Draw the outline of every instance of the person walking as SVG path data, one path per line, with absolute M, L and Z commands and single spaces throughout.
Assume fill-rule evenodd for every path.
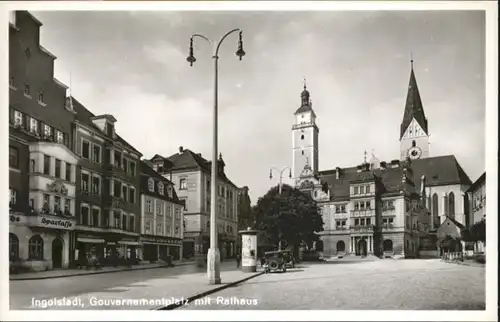
M 239 268 L 241 263 L 241 255 L 239 254 L 237 254 L 236 257 L 237 266 L 235 267 Z

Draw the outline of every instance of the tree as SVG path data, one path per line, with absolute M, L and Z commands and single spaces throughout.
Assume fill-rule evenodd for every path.
M 279 193 L 279 187 L 273 187 L 262 197 L 258 201 L 256 205 L 252 208 L 252 212 L 255 219 L 257 228 L 266 232 L 269 242 L 273 244 L 278 245 L 280 241 L 292 246 L 296 249 L 302 241 L 309 245 L 319 239 L 318 232 L 323 231 L 323 222 L 319 208 L 311 196 L 287 185 L 283 185 L 281 196 Z
M 248 188 L 244 187 L 239 197 L 238 204 L 238 230 L 242 230 L 246 229 L 255 225 L 255 220 L 253 217 L 252 212 L 251 201 L 248 192 Z
M 464 241 L 469 241 L 476 242 L 480 241 L 485 242 L 486 240 L 486 224 L 484 219 L 482 220 L 477 222 L 473 225 L 463 230 L 462 230 L 461 234 Z

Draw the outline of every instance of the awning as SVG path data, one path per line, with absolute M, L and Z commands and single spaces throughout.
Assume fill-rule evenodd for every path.
M 126 245 L 133 245 L 137 246 L 141 244 L 140 243 L 135 241 L 118 241 L 119 244 Z
M 78 237 L 77 240 L 78 242 L 89 243 L 105 243 L 105 241 L 104 239 L 100 239 L 84 238 Z

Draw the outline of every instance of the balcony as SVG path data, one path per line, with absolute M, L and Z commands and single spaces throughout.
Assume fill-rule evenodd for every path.
M 357 210 L 352 210 L 351 212 L 351 216 L 354 217 L 371 217 L 375 216 L 375 212 L 374 209 L 359 209 Z
M 353 227 L 351 227 L 351 231 L 356 232 L 373 232 L 374 230 L 374 225 L 357 225 Z

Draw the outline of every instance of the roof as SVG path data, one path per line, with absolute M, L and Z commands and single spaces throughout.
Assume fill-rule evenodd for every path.
M 473 192 L 477 190 L 481 185 L 484 185 L 486 178 L 486 172 L 484 172 L 469 188 L 467 191 L 468 192 Z
M 420 190 L 420 178 L 425 174 L 426 182 L 426 186 L 440 186 L 456 184 L 471 185 L 471 181 L 457 160 L 454 155 L 448 155 L 444 156 L 439 156 L 413 160 L 412 165 L 417 190 Z
M 338 180 L 336 177 L 336 170 L 332 170 L 322 171 L 319 173 L 321 181 L 326 182 L 329 188 L 331 197 L 336 199 L 349 198 L 350 196 L 349 186 L 354 183 L 371 181 L 375 180 L 380 186 L 376 189 L 382 188 L 382 195 L 386 195 L 398 193 L 403 189 L 402 178 L 405 161 L 400 161 L 400 166 L 395 168 L 388 165 L 386 169 L 364 170 L 358 173 L 358 166 L 345 168 L 340 168 L 340 176 Z M 471 181 L 456 159 L 454 155 L 447 155 L 414 160 L 411 161 L 410 168 L 413 173 L 413 177 L 416 191 L 420 191 L 421 178 L 425 174 L 426 180 L 426 186 L 440 186 L 457 184 L 466 185 L 470 185 Z
M 402 166 L 395 168 L 379 169 L 358 171 L 358 167 L 341 168 L 339 179 L 337 179 L 335 170 L 324 171 L 320 172 L 320 177 L 321 181 L 326 182 L 330 191 L 330 195 L 332 199 L 350 198 L 350 185 L 357 182 L 376 181 L 381 185 L 376 188 L 381 190 L 382 195 L 386 195 L 390 194 L 399 193 L 403 188 L 402 178 L 403 174 L 403 170 Z
M 96 116 L 80 103 L 78 100 L 71 96 L 70 98 L 72 102 L 74 111 L 76 112 L 76 117 L 75 115 L 76 120 L 85 125 L 95 130 L 99 133 L 103 133 L 105 135 L 99 127 L 95 125 L 92 119 Z M 117 134 L 116 135 L 116 140 L 124 145 L 128 148 L 141 155 L 142 157 L 142 153 L 136 149 L 130 144 Z
M 296 110 L 295 114 L 297 114 L 307 112 L 314 112 L 312 109 L 312 104 L 310 100 L 310 94 L 306 87 L 306 85 L 304 85 L 304 88 L 301 94 L 301 106 Z
M 463 229 L 466 227 L 460 223 L 453 218 L 447 215 L 446 214 L 446 218 L 449 220 L 458 227 L 458 228 Z
M 174 185 L 171 181 L 161 175 L 152 169 L 145 161 L 141 160 L 140 162 L 141 180 L 141 193 L 154 196 L 161 199 L 179 204 L 183 204 L 178 198 L 175 190 Z M 149 191 L 148 186 L 148 181 L 150 177 L 162 183 L 166 186 L 168 185 L 172 187 L 172 198 L 169 198 L 168 194 L 160 195 L 156 188 L 154 192 Z
M 163 166 L 165 171 L 180 171 L 197 170 L 201 170 L 211 174 L 211 161 L 204 159 L 201 155 L 194 152 L 188 149 L 184 149 L 182 153 L 176 153 L 168 157 L 164 157 L 158 154 L 156 154 L 148 161 L 152 161 L 156 159 L 160 159 L 164 161 L 164 165 Z M 222 173 L 219 173 L 219 179 L 220 179 L 238 188 L 226 175 L 223 171 Z
M 418 88 L 414 71 L 412 65 L 411 71 L 409 85 L 405 107 L 403 119 L 401 126 L 400 140 L 402 138 L 406 130 L 414 117 L 425 133 L 428 133 L 428 126 L 427 119 L 424 112 L 423 106 Z

